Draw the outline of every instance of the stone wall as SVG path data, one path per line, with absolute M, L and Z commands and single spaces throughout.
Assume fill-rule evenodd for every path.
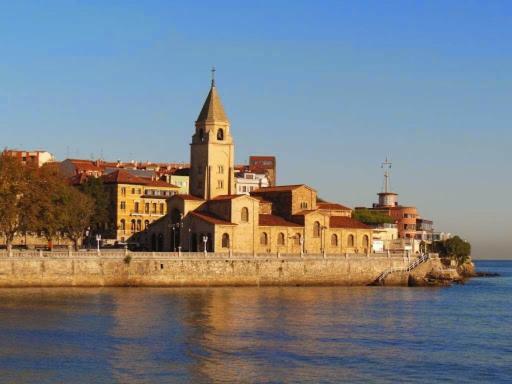
M 272 285 L 367 285 L 373 282 L 379 274 L 391 267 L 406 267 L 412 259 L 406 257 L 381 255 L 377 256 L 351 255 L 324 258 L 320 256 L 307 255 L 304 259 L 297 255 L 288 257 L 240 255 L 230 258 L 226 255 L 207 254 L 145 253 L 136 253 L 112 252 L 99 255 L 93 252 L 67 253 L 25 253 L 0 254 L 0 287 L 49 286 L 249 286 Z M 407 285 L 408 273 L 397 273 L 386 279 L 386 285 Z M 425 265 L 425 270 L 431 270 Z

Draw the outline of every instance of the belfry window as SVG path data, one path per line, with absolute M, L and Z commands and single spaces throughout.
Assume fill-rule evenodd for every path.
M 199 137 L 201 142 L 205 141 L 204 140 L 204 129 L 200 128 L 202 129 L 199 129 Z
M 224 140 L 224 133 L 223 129 L 218 129 L 217 134 L 217 140 L 221 141 Z

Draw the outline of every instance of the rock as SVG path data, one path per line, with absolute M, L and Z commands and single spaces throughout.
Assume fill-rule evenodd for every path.
M 499 273 L 489 272 L 475 272 L 475 277 L 499 277 L 500 275 Z

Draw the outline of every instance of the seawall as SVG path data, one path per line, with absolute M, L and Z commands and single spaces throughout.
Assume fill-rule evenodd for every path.
M 60 253 L 52 253 L 23 252 L 10 255 L 0 253 L 0 287 L 49 287 L 78 286 L 82 287 L 113 286 L 156 286 L 169 287 L 192 286 L 240 286 L 289 285 L 337 285 L 344 286 L 367 285 L 371 283 L 384 271 L 390 268 L 404 268 L 416 257 L 384 255 L 352 255 L 325 257 L 318 255 L 279 257 L 275 256 L 229 257 L 225 254 L 207 254 L 179 255 L 175 253 L 129 253 L 115 252 L 98 254 L 94 252 Z M 407 285 L 409 272 L 392 273 L 385 281 L 385 285 Z M 435 262 L 435 257 L 422 265 L 422 270 L 429 271 L 433 268 L 427 265 Z

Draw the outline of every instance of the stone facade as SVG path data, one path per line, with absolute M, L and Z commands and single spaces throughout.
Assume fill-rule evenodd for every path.
M 196 122 L 191 147 L 190 195 L 175 195 L 167 200 L 167 215 L 154 222 L 139 238 L 143 248 L 150 250 L 206 251 L 230 254 L 322 254 L 367 253 L 371 251 L 372 229 L 351 218 L 352 210 L 339 204 L 322 201 L 318 199 L 316 190 L 304 184 L 257 188 L 248 194 L 235 194 L 234 147 L 230 124 L 213 81 L 212 86 Z

